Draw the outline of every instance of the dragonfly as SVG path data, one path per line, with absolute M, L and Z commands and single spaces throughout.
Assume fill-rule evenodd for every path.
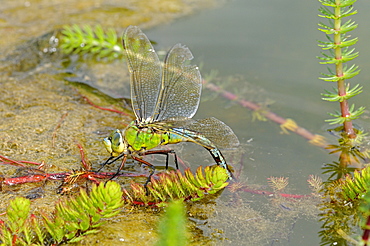
M 198 120 L 192 119 L 198 108 L 200 100 L 202 85 L 202 78 L 198 67 L 189 63 L 194 58 L 190 50 L 182 44 L 177 44 L 172 47 L 165 57 L 164 62 L 160 60 L 147 36 L 136 26 L 128 26 L 123 35 L 123 44 L 130 74 L 131 98 L 132 108 L 136 118 L 123 131 L 117 130 L 113 131 L 111 135 L 103 140 L 105 147 L 111 156 L 103 165 L 112 163 L 121 158 L 122 162 L 115 176 L 121 171 L 128 157 L 148 165 L 153 170 L 149 177 L 155 172 L 152 164 L 142 159 L 144 155 L 157 154 L 167 155 L 166 168 L 168 168 L 168 155 L 174 152 L 176 167 L 178 168 L 176 153 L 172 150 L 151 150 L 159 146 L 184 142 L 192 142 L 207 149 L 217 164 L 224 168 L 232 180 L 233 176 L 219 148 L 233 148 L 239 145 L 238 139 L 230 127 L 221 121 L 213 117 Z

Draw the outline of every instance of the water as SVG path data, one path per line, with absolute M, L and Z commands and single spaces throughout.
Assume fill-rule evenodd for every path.
M 267 109 L 285 118 L 290 118 L 311 132 L 329 137 L 326 130 L 329 126 L 323 121 L 330 117 L 326 113 L 335 111 L 339 105 L 322 101 L 320 94 L 333 85 L 317 80 L 320 72 L 326 72 L 325 66 L 319 65 L 316 57 L 320 51 L 315 40 L 324 40 L 324 35 L 317 30 L 319 2 L 314 1 L 281 1 L 235 0 L 226 2 L 220 6 L 200 11 L 193 15 L 150 29 L 143 29 L 149 38 L 157 42 L 156 50 L 165 50 L 179 42 L 188 46 L 195 56 L 195 63 L 202 64 L 201 71 L 204 76 L 217 69 L 220 83 L 230 76 L 238 77 L 235 81 L 224 88 L 236 94 L 247 87 L 248 91 L 240 95 L 244 99 L 258 102 L 275 101 Z M 84 143 L 91 162 L 95 165 L 107 156 L 100 141 L 109 130 L 119 127 L 123 117 L 93 109 L 79 100 L 79 96 L 72 92 L 63 80 L 30 70 L 27 79 L 13 74 L 14 88 L 3 73 L 1 82 L 3 86 L 3 102 L 3 117 L 10 125 L 2 122 L 4 154 L 17 159 L 44 160 L 54 165 L 49 168 L 66 170 L 79 167 L 79 156 L 72 143 L 77 140 Z M 240 180 L 253 189 L 270 191 L 267 178 L 271 176 L 289 177 L 289 184 L 284 193 L 311 194 L 306 180 L 310 174 L 320 175 L 322 165 L 336 159 L 321 148 L 311 145 L 303 138 L 293 133 L 283 134 L 278 124 L 271 122 L 252 121 L 252 115 L 250 111 L 205 90 L 196 118 L 216 117 L 232 127 L 242 144 L 243 155 L 233 155 L 226 152 L 227 156 L 236 168 Z M 317 233 L 321 228 L 316 216 L 315 199 L 292 200 L 240 192 L 236 195 L 226 190 L 215 204 L 207 204 L 192 209 L 197 210 L 192 214 L 206 214 L 207 224 L 198 216 L 194 218 L 202 232 L 201 237 L 219 238 L 214 244 L 221 245 L 319 245 Z M 360 75 L 353 82 L 363 84 L 365 92 L 355 99 L 356 105 L 367 106 L 369 93 L 366 84 L 369 76 L 367 56 L 369 51 L 365 45 L 369 35 L 366 26 L 370 4 L 364 1 L 356 3 L 355 8 L 361 10 L 354 18 L 360 26 L 352 35 L 361 37 L 356 47 L 361 55 L 355 62 L 363 68 Z M 11 35 L 0 42 L 12 48 L 27 39 L 50 31 L 45 20 L 53 19 L 55 29 L 64 24 L 62 12 L 68 12 L 66 6 L 52 16 L 42 15 L 44 22 L 40 23 L 27 12 L 31 32 L 26 34 L 26 20 L 13 18 L 4 18 L 7 27 L 18 28 L 14 35 L 22 38 L 16 39 Z M 102 18 L 110 25 L 121 29 L 130 22 L 126 19 L 121 21 L 115 20 L 125 6 L 112 1 L 111 5 L 103 4 L 96 9 L 115 18 Z M 206 163 L 212 160 L 207 152 L 189 144 L 180 153 L 180 157 L 191 163 L 197 163 L 202 156 Z M 95 12 L 87 18 L 72 14 L 70 22 L 82 24 L 96 22 Z M 16 17 L 29 7 L 21 5 L 11 8 L 10 3 L 7 14 L 17 13 Z M 66 110 L 69 114 L 64 124 L 57 130 L 56 125 Z M 139 218 L 146 217 L 145 212 L 122 219 L 122 223 Z M 144 231 L 134 233 L 141 241 L 151 237 Z M 51 132 L 58 132 L 56 146 L 50 144 Z M 42 106 L 48 102 L 53 104 L 47 112 Z M 366 129 L 368 120 L 364 118 L 360 122 Z M 40 87 L 28 85 L 41 83 Z M 50 71 L 46 65 L 43 71 Z M 238 173 L 241 164 L 244 168 Z M 128 230 L 122 227 L 121 232 Z M 43 112 L 41 116 L 36 112 Z
M 236 0 L 227 3 L 219 8 L 206 10 L 188 19 L 183 19 L 173 23 L 148 30 L 146 34 L 166 49 L 177 41 L 185 44 L 191 48 L 197 60 L 205 62 L 201 73 L 206 74 L 214 68 L 223 76 L 241 74 L 245 79 L 238 82 L 264 89 L 266 98 L 275 101 L 268 109 L 283 117 L 291 118 L 301 126 L 316 134 L 327 136 L 326 130 L 331 127 L 323 121 L 331 117 L 326 114 L 338 109 L 338 104 L 322 101 L 320 94 L 326 89 L 330 90 L 335 84 L 326 83 L 318 79 L 319 73 L 327 71 L 325 65 L 319 65 L 316 56 L 321 55 L 316 40 L 324 40 L 324 35 L 317 30 L 317 23 L 324 20 L 317 18 L 319 3 L 315 1 L 250 1 Z M 211 102 L 203 102 L 196 116 L 201 118 L 212 115 L 224 121 L 232 127 L 243 144 L 252 139 L 246 150 L 243 173 L 240 178 L 250 183 L 266 184 L 266 179 L 271 176 L 280 176 L 289 177 L 289 186 L 293 192 L 307 194 L 309 192 L 306 180 L 310 174 L 320 175 L 322 165 L 336 160 L 336 156 L 329 156 L 325 150 L 311 145 L 305 140 L 293 133 L 289 135 L 282 134 L 277 124 L 269 122 L 252 122 L 250 114 L 236 106 L 231 106 L 224 99 L 218 98 Z M 368 94 L 366 82 L 370 74 L 366 68 L 368 64 L 367 56 L 369 51 L 366 47 L 366 40 L 370 37 L 366 27 L 366 15 L 370 7 L 370 3 L 360 2 L 354 7 L 360 11 L 353 19 L 361 26 L 352 33 L 352 37 L 359 36 L 360 40 L 355 47 L 362 54 L 355 61 L 362 69 L 361 73 L 352 83 L 361 83 L 366 91 L 354 100 L 357 106 L 361 105 L 368 106 Z M 317 233 L 320 225 L 314 220 L 306 220 L 303 215 L 292 227 L 292 232 L 283 245 L 319 245 Z M 365 117 L 361 119 L 361 127 L 368 128 L 368 121 Z M 255 95 L 251 93 L 244 99 L 254 101 Z M 229 87 L 230 92 L 234 89 Z

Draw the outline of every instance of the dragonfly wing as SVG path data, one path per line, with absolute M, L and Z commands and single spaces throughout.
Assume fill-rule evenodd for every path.
M 161 89 L 153 117 L 155 122 L 175 117 L 182 117 L 191 118 L 196 112 L 199 104 L 202 84 L 201 77 L 198 67 L 194 65 L 189 65 L 189 61 L 193 59 L 193 56 L 190 50 L 186 47 L 180 44 L 176 44 L 168 53 L 163 64 L 163 71 L 161 85 Z
M 154 127 L 164 132 L 169 132 L 188 138 L 193 139 L 201 145 L 208 145 L 206 142 L 202 143 L 202 137 L 206 138 L 213 143 L 216 147 L 221 148 L 236 148 L 239 144 L 239 140 L 230 127 L 221 121 L 213 117 L 208 118 L 199 120 L 184 118 L 172 118 L 162 122 L 157 122 L 153 124 Z
M 230 127 L 221 121 L 213 117 L 203 119 L 190 121 L 183 127 L 192 131 L 197 132 L 208 139 L 213 143 L 219 148 L 236 148 L 239 144 L 239 140 Z
M 136 26 L 129 26 L 126 30 L 123 37 L 123 44 L 127 57 L 128 68 L 130 72 L 131 94 L 132 106 L 136 116 L 139 121 L 145 121 L 152 117 L 160 90 L 161 82 L 161 64 L 157 55 L 147 36 Z

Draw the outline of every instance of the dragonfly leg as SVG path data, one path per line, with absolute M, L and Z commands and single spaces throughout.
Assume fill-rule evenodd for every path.
M 118 169 L 116 173 L 110 178 L 109 179 L 108 181 L 113 179 L 117 176 L 118 176 L 121 170 L 122 170 L 127 159 L 127 154 L 124 154 L 123 157 L 121 164 Z
M 152 169 L 151 173 L 149 175 L 147 180 L 144 185 L 144 186 L 146 190 L 147 196 L 148 194 L 147 185 L 151 180 L 151 178 L 155 171 L 155 167 L 150 163 L 139 158 L 134 156 L 132 156 L 133 159 L 138 161 L 146 165 Z
M 116 157 L 112 156 L 107 159 L 102 165 L 101 163 L 101 167 L 98 170 L 97 172 L 99 172 L 107 165 L 109 165 L 113 163 L 122 157 L 126 155 L 126 154 L 123 153 L 121 154 L 120 155 Z
M 175 151 L 173 151 L 175 163 L 176 169 L 179 169 L 177 155 Z M 168 160 L 166 163 L 166 168 L 168 168 Z
M 169 163 L 169 153 L 174 154 L 174 160 L 176 167 L 176 169 L 179 169 L 178 163 L 177 156 L 176 152 L 173 150 L 155 150 L 153 151 L 147 151 L 142 154 L 143 155 L 160 154 L 166 155 L 166 169 L 168 169 Z
M 104 163 L 100 164 L 101 166 L 98 170 L 97 172 L 99 172 L 106 166 L 104 165 L 108 165 L 106 164 L 115 157 L 112 156 L 108 158 Z

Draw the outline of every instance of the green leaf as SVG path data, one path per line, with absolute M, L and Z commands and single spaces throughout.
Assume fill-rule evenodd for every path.
M 345 33 L 353 30 L 357 28 L 358 26 L 359 25 L 354 22 L 356 21 L 348 20 L 346 23 L 342 24 L 340 31 L 340 33 Z
M 16 197 L 15 199 L 11 201 L 7 209 L 7 215 L 9 223 L 9 227 L 12 232 L 22 231 L 29 213 L 30 209 L 30 200 L 27 199 L 22 197 Z
M 360 71 L 357 66 L 353 64 L 350 68 L 347 69 L 347 67 L 344 68 L 343 76 L 342 78 L 347 80 L 348 79 L 349 79 L 359 74 L 360 72 Z
M 349 84 L 347 84 L 346 89 L 346 94 L 341 96 L 338 95 L 338 90 L 337 88 L 333 88 L 334 90 L 334 92 L 332 92 L 325 90 L 326 92 L 326 94 L 321 94 L 321 95 L 326 97 L 321 99 L 328 101 L 337 101 L 342 102 L 351 98 L 356 95 L 360 94 L 362 91 L 362 87 L 358 84 L 351 89 L 349 88 Z
M 165 202 L 178 199 L 185 200 L 198 200 L 202 198 L 207 194 L 213 194 L 227 186 L 228 175 L 225 169 L 216 165 L 211 167 L 206 167 L 203 175 L 202 167 L 197 168 L 195 177 L 188 168 L 184 171 L 185 175 L 182 175 L 181 171 L 177 170 L 159 174 L 157 179 L 152 178 L 150 183 L 147 186 L 148 195 L 142 184 L 135 183 L 131 183 L 131 191 L 124 190 L 128 201 L 143 205 L 155 204 L 158 206 L 165 206 Z
M 320 7 L 319 10 L 323 15 L 319 15 L 317 16 L 329 19 L 334 19 L 335 17 L 334 13 L 332 11 L 325 7 Z
M 185 207 L 182 201 L 178 200 L 172 202 L 167 206 L 165 215 L 161 220 L 159 226 L 159 240 L 156 245 L 159 246 L 183 246 L 188 245 L 187 230 L 186 224 Z
M 123 55 L 122 49 L 118 41 L 116 32 L 112 29 L 110 29 L 105 33 L 102 27 L 98 25 L 94 28 L 85 24 L 82 28 L 76 25 L 72 26 L 65 26 L 61 32 L 62 36 L 60 40 L 60 47 L 63 52 L 67 54 L 81 54 L 79 55 L 89 54 L 93 55 L 100 59 L 105 58 L 109 60 L 116 59 L 122 57 Z
M 329 82 L 336 82 L 341 79 L 342 78 L 340 78 L 336 76 L 331 76 L 330 78 L 327 74 L 320 73 L 323 75 L 328 76 L 328 77 L 319 77 L 319 79 Z
M 344 7 L 351 6 L 355 4 L 357 0 L 341 0 L 338 6 L 338 7 L 342 7 L 342 8 Z
M 336 118 L 332 119 L 324 120 L 327 122 L 329 122 L 329 124 L 342 124 L 345 122 L 351 121 L 357 119 L 364 113 L 365 109 L 365 107 L 361 107 L 356 110 L 354 109 L 355 105 L 353 103 L 349 109 L 349 116 L 343 117 L 340 112 L 336 112 L 335 114 L 330 113 L 328 114 Z
M 348 8 L 346 11 L 345 8 L 340 9 L 342 10 L 341 13 L 340 18 L 342 18 L 347 17 L 352 15 L 357 14 L 357 10 L 355 10 L 352 12 L 350 12 L 354 9 L 352 8 Z

